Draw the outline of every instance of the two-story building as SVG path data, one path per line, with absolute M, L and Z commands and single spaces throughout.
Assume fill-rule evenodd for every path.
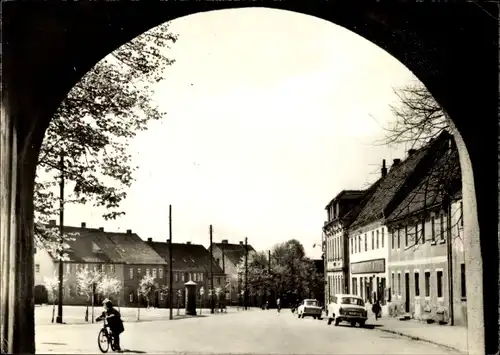
M 343 190 L 325 207 L 327 214 L 327 220 L 323 227 L 323 231 L 325 238 L 325 247 L 326 267 L 325 278 L 326 282 L 325 293 L 326 300 L 329 302 L 334 295 L 340 293 L 349 293 L 349 267 L 348 228 L 359 212 L 362 206 L 362 202 L 368 194 L 369 190 Z
M 63 231 L 74 236 L 66 243 L 70 246 L 65 252 L 68 257 L 63 263 L 64 277 L 65 281 L 63 291 L 63 305 L 80 305 L 88 303 L 87 296 L 83 295 L 77 284 L 77 272 L 84 268 L 105 273 L 119 280 L 121 285 L 120 293 L 111 297 L 115 299 L 116 303 L 122 306 L 134 306 L 144 301 L 138 294 L 139 284 L 143 276 L 151 273 L 156 279 L 159 286 L 166 283 L 165 271 L 167 265 L 164 260 L 135 233 L 128 229 L 126 233 L 108 232 L 101 228 L 87 228 L 86 223 L 82 222 L 81 227 L 64 226 Z M 44 277 L 58 276 L 58 260 L 45 250 L 37 249 L 35 255 L 35 286 L 40 289 L 39 293 L 44 293 Z M 100 295 L 96 293 L 93 298 L 97 304 L 105 295 Z M 51 221 L 48 227 L 58 228 L 55 221 Z M 158 305 L 158 300 L 153 300 L 153 305 Z
M 204 307 L 209 307 L 209 300 L 208 291 L 210 288 L 210 270 L 213 276 L 214 289 L 221 288 L 221 290 L 225 290 L 225 274 L 216 262 L 210 258 L 210 253 L 203 245 L 188 242 L 184 243 L 172 243 L 172 270 L 173 276 L 172 285 L 174 297 L 174 307 L 180 304 L 183 308 L 185 304 L 185 288 L 184 284 L 189 281 L 194 281 L 197 285 L 198 302 L 202 302 Z M 152 238 L 148 238 L 147 243 L 163 258 L 165 262 L 169 263 L 169 242 L 157 242 L 152 240 Z M 205 292 L 204 296 L 200 296 L 200 290 L 202 286 Z M 212 271 L 210 268 L 210 262 L 212 262 Z M 180 293 L 180 298 L 177 297 Z
M 392 302 L 391 312 L 395 317 L 404 314 L 420 320 L 433 319 L 449 323 L 452 309 L 454 324 L 466 324 L 465 270 L 462 235 L 463 231 L 461 191 L 461 173 L 457 150 L 451 136 L 449 139 L 441 141 L 441 148 L 436 150 L 434 162 L 421 181 L 394 210 L 388 217 L 386 222 L 390 235 L 390 249 L 388 265 L 391 280 Z M 457 282 L 452 282 L 454 303 L 450 304 L 450 295 L 449 270 L 451 266 L 451 277 Z
M 244 242 L 240 240 L 239 244 L 232 244 L 227 242 L 229 241 L 225 239 L 218 243 L 212 243 L 212 249 L 213 257 L 216 262 L 223 270 L 227 277 L 227 284 L 229 284 L 226 290 L 226 296 L 230 303 L 235 305 L 241 303 L 241 278 L 238 271 L 238 265 L 245 257 L 246 251 Z M 249 244 L 247 245 L 249 257 L 253 253 L 255 253 L 255 249 Z

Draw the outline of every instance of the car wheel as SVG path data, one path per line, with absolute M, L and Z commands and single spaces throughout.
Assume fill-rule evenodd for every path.
M 298 318 L 301 318 L 301 314 L 299 313 L 297 314 Z
M 332 325 L 331 324 L 333 320 L 332 318 L 328 318 L 328 325 Z
M 355 327 L 356 323 L 355 321 L 351 321 L 351 327 Z
M 317 319 L 317 317 L 315 316 L 312 317 L 315 319 Z
M 334 322 L 335 326 L 338 326 L 340 321 L 337 317 L 335 320 L 335 324 Z
M 317 317 L 318 320 L 322 320 L 323 318 L 320 316 Z
M 365 325 L 365 321 L 360 321 L 359 323 L 360 327 L 364 327 Z

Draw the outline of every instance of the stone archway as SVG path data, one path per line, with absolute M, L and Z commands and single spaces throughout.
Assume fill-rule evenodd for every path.
M 3 70 L 4 80 L 1 115 L 1 251 L 1 339 L 5 352 L 34 352 L 33 285 L 33 187 L 38 151 L 53 112 L 71 87 L 99 60 L 115 48 L 148 29 L 168 20 L 198 12 L 236 7 L 255 6 L 257 2 L 204 2 L 193 3 L 187 2 L 80 2 L 55 4 L 10 2 L 3 5 Z M 492 219 L 491 209 L 498 208 L 497 180 L 489 170 L 497 164 L 497 80 L 498 30 L 497 26 L 498 6 L 493 4 L 413 4 L 387 5 L 374 3 L 363 7 L 338 0 L 311 6 L 304 1 L 293 5 L 283 2 L 257 3 L 263 6 L 299 12 L 327 20 L 355 32 L 384 49 L 409 68 L 427 87 L 452 118 L 457 130 L 457 140 L 464 181 L 463 193 L 467 264 L 469 343 L 471 353 L 498 352 L 498 292 L 487 292 L 486 287 L 498 284 L 498 241 L 490 236 L 498 228 L 497 217 Z

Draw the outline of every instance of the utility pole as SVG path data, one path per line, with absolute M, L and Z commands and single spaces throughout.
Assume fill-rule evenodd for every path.
M 172 207 L 173 206 L 169 205 L 169 291 L 168 295 L 169 303 L 169 319 L 172 320 L 173 318 L 173 264 L 173 257 L 172 234 Z
M 56 319 L 56 323 L 63 324 L 63 271 L 63 262 L 62 258 L 63 254 L 63 244 L 64 222 L 64 183 L 65 185 L 64 176 L 64 155 L 65 154 L 61 153 L 60 158 L 60 165 L 59 167 L 61 172 L 60 179 L 60 200 L 59 223 L 60 245 L 59 257 L 58 272 L 59 283 L 58 286 L 58 313 Z
M 213 249 L 212 230 L 212 226 L 211 224 L 209 228 L 210 244 L 210 259 L 209 263 L 210 281 L 210 290 L 211 290 L 210 294 L 211 314 L 214 314 L 214 292 L 213 271 L 213 266 L 212 268 L 213 262 Z
M 453 326 L 454 324 L 454 315 L 453 292 L 453 255 L 452 248 L 451 219 L 451 198 L 448 192 L 445 196 L 444 200 L 447 216 L 447 243 L 448 275 L 448 280 L 449 302 L 449 309 L 450 325 Z
M 249 238 L 245 237 L 245 285 L 244 304 L 244 309 L 247 310 L 248 304 L 248 239 Z

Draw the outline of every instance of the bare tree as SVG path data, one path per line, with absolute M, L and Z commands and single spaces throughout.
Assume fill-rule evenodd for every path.
M 387 125 L 382 127 L 385 133 L 385 137 L 378 142 L 383 145 L 389 145 L 410 144 L 410 148 L 420 148 L 449 127 L 449 121 L 444 111 L 427 89 L 420 81 L 409 83 L 405 87 L 393 89 L 399 101 L 393 105 L 389 105 L 394 119 Z

